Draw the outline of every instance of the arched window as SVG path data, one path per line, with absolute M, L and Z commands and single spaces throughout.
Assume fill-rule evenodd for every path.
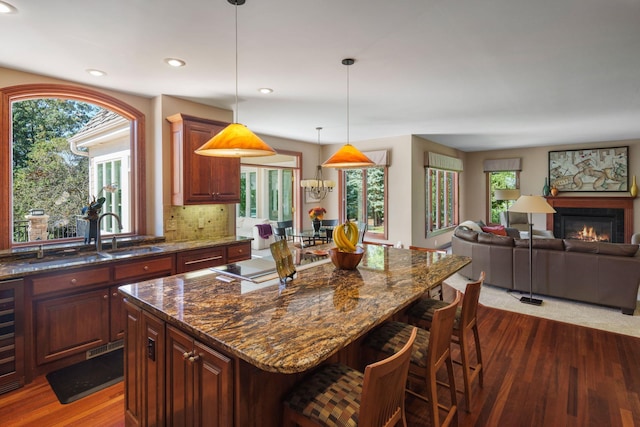
M 66 85 L 30 84 L 2 88 L 0 111 L 0 189 L 3 199 L 0 205 L 0 227 L 11 232 L 0 235 L 0 249 L 51 241 L 83 241 L 85 237 L 83 226 L 86 222 L 86 207 L 96 200 L 102 202 L 101 211 L 117 213 L 123 220 L 123 233 L 132 235 L 145 233 L 144 215 L 141 208 L 145 203 L 144 184 L 144 114 L 120 100 L 91 89 Z M 107 217 L 101 226 L 103 234 L 118 231 L 112 217 Z

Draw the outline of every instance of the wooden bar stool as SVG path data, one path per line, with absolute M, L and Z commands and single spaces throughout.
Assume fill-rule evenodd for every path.
M 366 366 L 364 373 L 341 364 L 332 364 L 323 366 L 310 377 L 295 387 L 284 401 L 283 425 L 287 427 L 298 426 L 346 426 L 385 427 L 395 426 L 400 421 L 406 427 L 404 400 L 404 390 L 408 372 L 411 352 L 418 330 L 415 326 L 413 331 L 408 335 L 404 345 L 397 353 L 385 359 Z
M 467 412 L 471 411 L 471 387 L 474 380 L 478 377 L 479 387 L 483 387 L 483 369 L 481 349 L 477 324 L 477 309 L 481 287 L 485 278 L 485 273 L 481 272 L 479 279 L 466 285 L 462 306 L 457 308 L 453 331 L 452 342 L 460 346 L 461 361 L 453 360 L 453 362 L 462 366 L 463 371 L 464 391 Z M 439 300 L 426 298 L 421 300 L 408 310 L 409 323 L 428 329 L 432 327 L 433 317 L 436 310 L 448 304 Z M 473 334 L 476 353 L 476 364 L 471 366 L 470 357 L 470 345 L 469 334 Z
M 456 309 L 461 299 L 461 293 L 457 292 L 456 299 L 445 307 L 435 310 L 431 330 L 419 329 L 411 356 L 411 362 L 409 367 L 407 392 L 429 403 L 430 409 L 431 425 L 435 427 L 446 426 L 457 423 L 457 401 L 451 355 L 451 338 Z M 393 354 L 401 343 L 405 342 L 414 327 L 402 322 L 391 321 L 384 324 L 366 337 L 363 343 L 366 352 L 378 358 L 382 355 Z M 438 403 L 437 385 L 446 387 L 450 390 L 451 406 Z M 445 365 L 448 376 L 448 383 L 437 381 L 436 374 Z M 413 385 L 426 386 L 426 396 L 411 389 Z M 444 420 L 440 420 L 440 409 L 446 413 Z

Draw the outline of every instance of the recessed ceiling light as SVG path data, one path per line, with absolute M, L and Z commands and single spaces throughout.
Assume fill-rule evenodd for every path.
M 261 88 L 260 87 L 259 92 L 265 94 L 269 94 L 273 92 L 273 89 L 269 88 Z
M 96 77 L 101 77 L 106 75 L 106 72 L 100 71 L 102 70 L 92 69 L 87 69 L 86 72 Z
M 180 59 L 174 58 L 166 58 L 164 61 L 169 65 L 173 67 L 182 67 L 186 65 L 186 62 Z
M 17 9 L 13 6 L 10 4 L 3 1 L 0 1 L 0 14 L 7 14 L 16 13 Z

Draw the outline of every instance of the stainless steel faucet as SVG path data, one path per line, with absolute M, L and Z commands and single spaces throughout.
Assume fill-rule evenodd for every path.
M 96 245 L 96 249 L 98 253 L 102 251 L 101 228 L 101 223 L 102 219 L 106 216 L 113 216 L 117 221 L 119 230 L 122 230 L 122 226 L 120 218 L 117 214 L 109 212 L 102 214 L 101 214 L 98 219 L 97 228 Z

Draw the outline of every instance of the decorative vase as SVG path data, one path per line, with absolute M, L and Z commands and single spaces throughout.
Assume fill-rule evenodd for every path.
M 550 192 L 550 188 L 548 184 L 548 178 L 545 177 L 545 182 L 542 191 L 543 196 L 549 196 Z
M 638 187 L 636 183 L 636 176 L 634 175 L 632 179 L 632 184 L 629 190 L 630 191 L 630 195 L 635 198 L 637 196 L 638 192 Z
M 551 195 L 555 197 L 555 195 L 556 197 L 559 191 L 554 185 L 553 187 L 551 187 L 550 191 Z
M 313 229 L 315 234 L 319 234 L 320 229 L 321 225 L 321 221 L 317 218 L 312 220 Z

